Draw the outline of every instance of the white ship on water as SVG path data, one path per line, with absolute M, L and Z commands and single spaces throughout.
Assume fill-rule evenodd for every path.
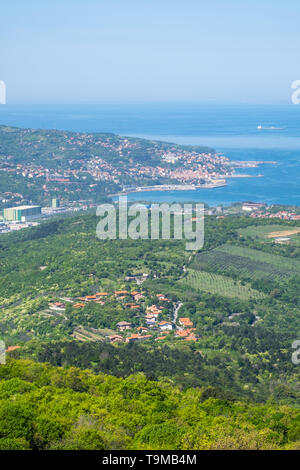
M 284 130 L 284 128 L 282 128 L 274 126 L 266 126 L 258 125 L 257 128 L 257 130 Z

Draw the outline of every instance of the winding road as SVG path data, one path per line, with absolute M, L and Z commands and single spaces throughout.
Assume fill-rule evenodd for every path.
M 175 306 L 173 313 L 173 322 L 175 325 L 177 329 L 176 323 L 177 321 L 178 312 L 181 307 L 183 304 L 182 302 L 178 302 Z

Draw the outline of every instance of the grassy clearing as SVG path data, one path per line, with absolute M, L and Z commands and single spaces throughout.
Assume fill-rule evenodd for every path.
M 295 228 L 297 229 L 293 229 L 278 231 L 276 233 L 276 231 L 269 233 L 268 232 L 267 238 L 271 239 L 273 238 L 289 236 L 297 235 L 300 231 L 300 228 Z
M 278 225 L 272 225 L 252 226 L 238 230 L 239 234 L 244 237 L 249 237 L 255 239 L 265 239 L 265 240 L 283 236 L 290 236 L 297 235 L 300 231 L 300 227 L 295 227 L 288 225 L 284 225 L 276 224 Z

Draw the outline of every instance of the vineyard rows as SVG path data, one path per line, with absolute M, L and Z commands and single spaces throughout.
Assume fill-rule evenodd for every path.
M 194 269 L 204 270 L 227 274 L 233 274 L 246 276 L 252 279 L 282 279 L 291 277 L 296 275 L 300 275 L 300 261 L 248 248 L 226 244 L 211 251 L 198 254 L 193 265 Z
M 254 299 L 257 300 L 265 298 L 265 294 L 253 289 L 248 285 L 242 285 L 240 281 L 235 281 L 228 277 L 210 273 L 197 271 L 193 270 L 189 270 L 187 276 L 180 281 L 182 283 L 196 289 L 202 290 L 209 293 L 216 294 L 227 297 L 238 298 L 242 300 Z

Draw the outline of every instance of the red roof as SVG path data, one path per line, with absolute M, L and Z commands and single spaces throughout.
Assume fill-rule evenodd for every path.
M 9 346 L 6 350 L 6 352 L 14 351 L 15 350 L 21 348 L 21 347 L 17 345 L 15 346 Z

